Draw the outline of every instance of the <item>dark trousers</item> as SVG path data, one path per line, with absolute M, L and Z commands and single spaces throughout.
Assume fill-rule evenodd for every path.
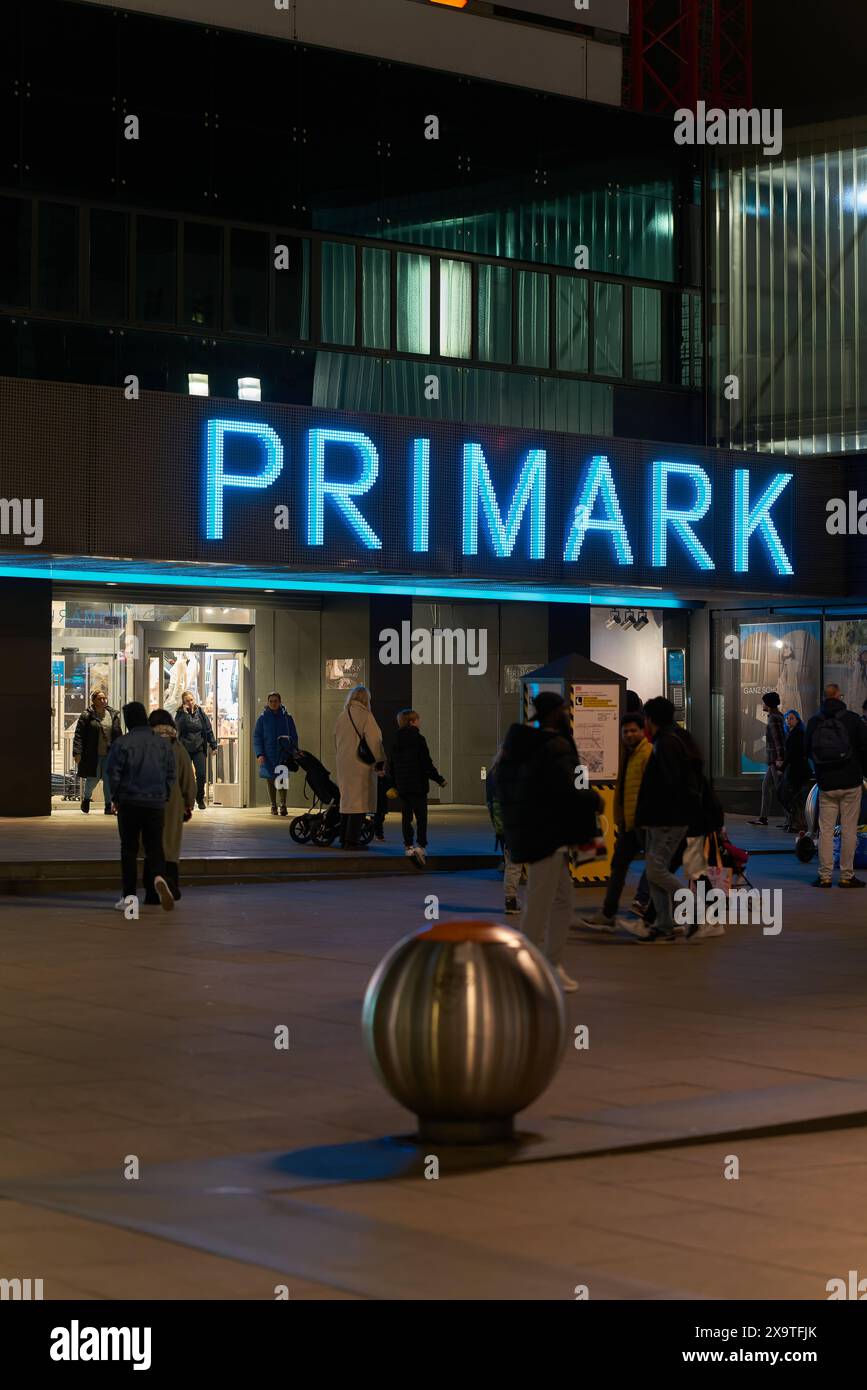
M 278 805 L 278 798 L 280 807 L 285 807 L 287 803 L 287 789 L 284 787 L 278 789 L 276 786 L 276 779 L 272 778 L 268 778 L 267 783 L 270 801 L 272 808 Z
M 641 846 L 635 829 L 628 831 L 619 831 L 617 835 L 611 863 L 610 874 L 602 910 L 605 915 L 610 917 L 616 914 L 630 864 L 640 854 Z
M 427 829 L 428 809 L 426 796 L 402 796 L 402 828 L 404 843 L 407 847 L 413 845 L 413 819 L 415 819 L 417 844 L 422 848 L 427 847 Z
M 343 848 L 357 848 L 359 844 L 359 838 L 364 818 L 363 813 L 354 813 L 341 816 L 341 824 L 340 841 Z
M 137 858 L 140 839 L 143 845 L 145 860 L 145 882 L 152 884 L 155 877 L 165 875 L 165 863 L 162 840 L 164 813 L 164 807 L 146 806 L 120 802 L 118 820 L 121 848 L 122 893 L 124 897 L 135 895 L 137 884 Z
M 198 753 L 190 754 L 196 777 L 196 802 L 201 805 L 205 802 L 207 766 L 207 757 L 205 749 L 200 749 Z

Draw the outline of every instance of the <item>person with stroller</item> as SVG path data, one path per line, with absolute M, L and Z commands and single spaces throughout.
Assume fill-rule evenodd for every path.
M 208 714 L 197 702 L 192 690 L 184 690 L 182 697 L 182 702 L 176 716 L 176 724 L 178 739 L 190 758 L 194 768 L 196 779 L 196 804 L 199 810 L 206 810 L 207 750 L 216 751 L 218 746 Z
M 166 710 L 155 710 L 149 715 L 148 724 L 160 736 L 168 742 L 174 758 L 176 774 L 165 808 L 162 837 L 165 862 L 165 877 L 174 900 L 179 901 L 181 897 L 179 873 L 183 827 L 191 818 L 196 795 L 196 783 L 191 759 L 178 738 L 175 722 Z M 145 874 L 145 905 L 158 905 L 160 901 L 147 870 Z
M 806 828 L 804 807 L 810 780 L 810 771 L 805 752 L 805 728 L 799 712 L 794 709 L 788 709 L 784 717 L 785 737 L 783 773 L 780 785 L 780 799 L 786 809 L 787 815 L 783 829 L 788 832 L 801 834 Z
M 255 725 L 253 737 L 254 752 L 259 766 L 259 775 L 267 781 L 271 816 L 277 816 L 279 802 L 279 816 L 288 816 L 286 785 L 277 786 L 278 767 L 294 771 L 294 755 L 298 747 L 298 734 L 293 718 L 286 710 L 279 692 L 273 691 L 267 696 L 266 703 Z
M 411 858 L 418 867 L 424 867 L 426 857 L 429 781 L 433 779 L 441 788 L 447 784 L 433 764 L 427 743 L 420 731 L 420 715 L 413 709 L 403 709 L 397 715 L 398 730 L 387 765 L 387 772 L 393 781 L 402 803 L 402 828 L 406 857 Z M 413 821 L 415 821 L 415 845 L 413 841 Z
M 73 740 L 72 754 L 79 777 L 84 779 L 83 793 L 80 808 L 83 813 L 89 814 L 92 795 L 98 781 L 102 782 L 104 798 L 104 814 L 112 815 L 111 793 L 106 773 L 109 752 L 114 741 L 122 736 L 119 714 L 109 706 L 106 695 L 98 689 L 92 692 L 90 708 L 82 713 L 77 722 Z
M 340 794 L 341 827 L 340 848 L 356 852 L 369 849 L 359 839 L 365 815 L 375 815 L 377 803 L 377 780 L 383 769 L 385 756 L 381 731 L 372 711 L 370 690 L 359 684 L 350 689 L 335 727 L 334 740 L 336 753 L 335 776 Z

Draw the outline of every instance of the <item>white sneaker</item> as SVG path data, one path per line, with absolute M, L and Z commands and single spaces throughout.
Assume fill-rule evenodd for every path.
M 410 858 L 414 858 L 415 850 L 414 846 L 406 846 L 404 850 L 405 857 Z
M 646 940 L 652 935 L 652 928 L 639 917 L 633 919 L 622 917 L 617 917 L 617 925 L 637 939 Z
M 126 904 L 126 899 L 122 896 L 114 905 L 114 910 L 121 911 L 125 910 Z
M 612 932 L 616 931 L 616 920 L 614 916 L 609 917 L 600 910 L 593 914 L 578 915 L 578 924 L 589 929 L 597 931 Z
M 414 850 L 416 861 L 419 866 L 423 866 L 426 861 L 426 849 L 420 846 L 416 846 Z
M 578 982 L 569 977 L 562 964 L 558 964 L 555 968 L 555 972 L 565 994 L 577 991 L 579 987 Z
M 161 876 L 156 876 L 154 880 L 154 888 L 159 897 L 162 908 L 166 911 L 171 911 L 174 907 L 174 899 L 167 881 Z
M 725 934 L 725 926 L 721 923 L 705 923 L 697 926 L 694 932 L 686 936 L 686 941 L 694 941 L 705 938 L 721 936 Z

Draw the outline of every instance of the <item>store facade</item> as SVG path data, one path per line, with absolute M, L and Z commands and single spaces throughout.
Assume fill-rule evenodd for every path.
M 33 815 L 68 806 L 71 728 L 97 686 L 117 705 L 132 697 L 174 708 L 189 688 L 212 715 L 219 744 L 209 793 L 214 805 L 244 807 L 263 800 L 251 748 L 253 722 L 269 690 L 280 689 L 307 746 L 328 760 L 333 725 L 349 684 L 365 680 L 386 731 L 399 707 L 417 705 L 453 802 L 482 802 L 484 770 L 517 709 L 520 674 L 574 650 L 622 673 L 643 698 L 667 690 L 710 753 L 715 775 L 732 799 L 753 794 L 760 754 L 753 687 L 776 684 L 804 706 L 816 699 L 823 663 L 846 668 L 861 636 L 848 585 L 857 580 L 857 538 L 827 532 L 826 498 L 845 495 L 844 462 L 807 463 L 680 445 L 349 413 L 281 405 L 2 379 L 0 383 L 0 587 L 7 682 L 1 696 L 6 785 L 0 812 Z

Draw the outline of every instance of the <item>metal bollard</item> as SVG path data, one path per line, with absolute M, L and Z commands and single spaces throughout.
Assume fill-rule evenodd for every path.
M 566 1019 L 561 989 L 546 958 L 522 933 L 501 924 L 472 921 L 439 922 L 398 942 L 377 967 L 365 993 L 362 1022 L 368 1054 L 388 1092 L 418 1117 L 419 1139 L 454 1144 L 498 1142 L 513 1137 L 513 1117 L 542 1093 L 557 1070 L 566 1042 Z

